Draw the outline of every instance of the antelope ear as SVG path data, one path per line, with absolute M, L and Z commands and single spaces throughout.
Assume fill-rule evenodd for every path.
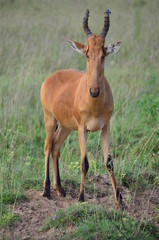
M 121 45 L 121 41 L 118 42 L 114 44 L 114 43 L 109 44 L 109 46 L 105 48 L 106 54 L 107 55 L 111 54 L 115 54 L 119 49 Z
M 64 40 L 75 50 L 81 54 L 83 54 L 84 55 L 86 47 L 86 46 L 78 42 L 69 40 L 67 39 Z

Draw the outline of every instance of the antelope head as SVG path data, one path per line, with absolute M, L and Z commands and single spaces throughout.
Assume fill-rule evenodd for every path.
M 109 30 L 110 21 L 109 18 L 110 13 L 111 13 L 109 9 L 107 9 L 104 14 L 104 26 L 102 30 L 99 35 L 94 35 L 88 26 L 89 10 L 86 10 L 86 12 L 83 19 L 83 28 L 86 35 L 88 45 L 86 46 L 78 42 L 69 40 L 66 39 L 67 43 L 75 50 L 80 53 L 85 55 L 86 59 L 87 67 L 86 66 L 87 82 L 87 86 L 89 93 L 92 98 L 96 98 L 101 95 L 104 88 L 103 87 L 104 69 L 104 65 L 105 57 L 111 54 L 112 54 L 116 53 L 119 49 L 121 44 L 121 41 L 120 41 L 116 43 L 112 43 L 107 47 L 103 46 L 105 45 L 105 39 L 107 34 Z

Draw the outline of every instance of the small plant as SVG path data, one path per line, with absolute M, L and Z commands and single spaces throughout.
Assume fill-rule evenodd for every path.
M 75 176 L 80 175 L 80 162 L 76 161 L 73 161 L 69 163 L 68 168 L 68 169 L 71 173 L 71 175 Z
M 88 152 L 88 157 L 89 165 L 89 169 L 88 174 L 93 175 L 95 174 L 97 170 L 96 161 L 95 157 L 93 156 L 91 152 Z
M 1 196 L 3 200 L 3 204 L 11 204 L 15 202 L 15 201 L 19 201 L 23 199 L 26 199 L 26 196 L 23 194 L 19 192 L 13 191 L 8 191 L 10 192 L 5 192 L 4 191 L 3 196 Z
M 10 226 L 14 224 L 15 222 L 19 220 L 19 216 L 18 216 L 13 213 L 8 212 L 6 213 L 5 213 L 1 215 L 0 216 L 0 226 L 3 227 Z
M 156 176 L 154 180 L 154 184 L 158 186 L 159 186 L 159 176 Z

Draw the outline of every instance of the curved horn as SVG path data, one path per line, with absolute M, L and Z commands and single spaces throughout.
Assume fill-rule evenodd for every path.
M 107 9 L 104 14 L 104 25 L 103 29 L 100 34 L 101 37 L 105 39 L 106 36 L 109 29 L 110 24 L 109 15 L 111 13 L 109 9 Z
M 83 19 L 83 25 L 84 31 L 86 35 L 87 38 L 91 37 L 93 34 L 89 28 L 88 25 L 89 11 L 88 9 L 87 9 Z

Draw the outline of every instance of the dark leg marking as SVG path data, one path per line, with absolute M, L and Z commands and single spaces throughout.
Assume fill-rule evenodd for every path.
M 121 194 L 118 188 L 117 188 L 116 192 L 116 196 L 121 210 L 123 210 L 127 208 L 127 207 L 123 201 L 122 195 Z
M 113 172 L 114 169 L 113 162 L 112 158 L 110 154 L 108 154 L 108 156 L 106 166 L 109 172 Z
M 116 192 L 116 196 L 118 200 L 118 201 L 122 202 L 122 198 L 123 199 L 121 194 L 119 190 L 119 188 L 117 188 Z
M 89 164 L 88 160 L 86 155 L 82 164 L 82 170 L 85 174 L 86 175 L 88 171 L 89 168 Z M 80 189 L 82 188 L 81 192 L 80 190 L 79 202 L 84 202 L 84 186 L 81 186 Z
M 82 191 L 80 193 L 79 200 L 77 201 L 81 202 L 84 202 L 84 189 L 82 189 Z
M 49 168 L 49 157 L 48 155 L 47 168 L 47 172 L 46 179 L 44 183 L 44 189 L 43 196 L 49 198 L 50 198 L 50 183 Z
M 57 158 L 57 182 L 58 186 L 61 186 L 61 183 L 59 171 L 59 160 Z
M 59 171 L 59 161 L 57 158 L 57 181 L 58 189 L 61 194 L 61 195 L 65 197 L 66 195 L 65 191 L 64 190 L 61 186 L 61 183 Z
M 82 164 L 82 171 L 86 173 L 84 174 L 87 174 L 89 167 L 89 163 L 86 155 L 85 158 Z

